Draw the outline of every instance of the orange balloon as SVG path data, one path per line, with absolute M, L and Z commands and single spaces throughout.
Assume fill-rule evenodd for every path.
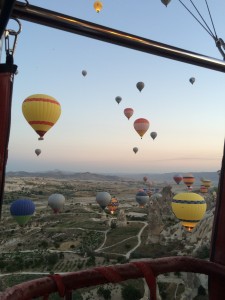
M 127 108 L 125 109 L 124 110 L 124 114 L 128 119 L 128 121 L 133 114 L 134 112 L 135 111 L 131 108 Z
M 141 137 L 142 138 L 145 133 L 146 133 L 149 128 L 150 124 L 148 120 L 143 118 L 138 118 L 140 119 L 136 119 L 133 125 L 134 125 L 134 128 Z

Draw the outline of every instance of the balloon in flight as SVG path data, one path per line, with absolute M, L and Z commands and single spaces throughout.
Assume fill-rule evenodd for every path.
M 191 189 L 193 184 L 195 181 L 195 177 L 191 174 L 187 174 L 183 176 L 183 181 L 186 186 Z
M 182 175 L 178 174 L 175 174 L 173 177 L 174 180 L 178 185 L 183 179 Z
M 82 75 L 85 77 L 87 75 L 87 71 L 86 70 L 82 70 Z
M 193 78 L 192 76 L 189 80 L 191 84 L 194 84 L 195 80 L 194 76 Z
M 96 196 L 96 201 L 103 210 L 107 207 L 106 206 L 110 203 L 112 197 L 111 196 L 108 192 L 98 192 Z
M 169 4 L 171 0 L 161 0 L 162 3 L 166 6 Z
M 119 203 L 118 199 L 114 196 L 111 200 L 107 206 L 107 207 L 111 214 L 115 214 L 113 213 L 118 209 Z
M 140 118 L 135 120 L 133 125 L 135 130 L 136 130 L 136 132 L 140 135 L 141 139 L 145 133 L 146 133 L 149 128 L 150 124 L 148 120 L 143 118 Z
M 206 211 L 206 202 L 204 198 L 200 195 L 192 192 L 188 192 L 184 193 L 180 193 L 174 196 L 172 202 L 172 208 L 173 212 L 177 218 L 181 221 L 181 223 L 185 228 L 187 231 L 191 232 L 193 229 L 197 224 L 203 217 Z
M 147 182 L 148 178 L 147 176 L 144 176 L 143 179 L 144 182 Z
M 50 195 L 48 199 L 48 204 L 54 212 L 54 213 L 58 213 L 61 212 L 64 206 L 65 202 L 65 198 L 62 194 L 56 193 L 51 195 Z
M 41 153 L 41 149 L 35 149 L 35 152 L 38 157 Z
M 138 82 L 136 85 L 137 89 L 141 92 L 145 85 L 144 86 L 144 82 Z
M 118 104 L 122 101 L 122 97 L 118 96 L 115 98 L 115 99 Z
M 201 181 L 204 186 L 209 188 L 210 186 L 211 188 L 211 180 L 203 178 L 202 177 Z
M 132 108 L 125 108 L 124 110 L 124 114 L 127 118 L 129 120 L 132 115 L 133 115 L 134 111 Z
M 25 118 L 30 125 L 36 132 L 39 136 L 39 140 L 43 140 L 43 136 L 45 135 L 47 131 L 51 129 L 59 119 L 61 112 L 61 107 L 59 102 L 54 98 L 48 95 L 42 94 L 35 94 L 26 98 L 23 102 L 22 107 L 22 111 Z
M 22 227 L 27 224 L 27 223 L 35 212 L 35 206 L 32 200 L 28 199 L 19 199 L 14 201 L 13 201 L 10 207 L 10 212 L 18 224 L 18 225 Z
M 149 199 L 149 197 L 146 192 L 142 191 L 139 191 L 136 195 L 136 202 L 138 203 L 141 208 L 143 208 L 146 204 Z
M 157 137 L 157 133 L 155 132 L 151 132 L 150 135 L 151 136 L 153 140 Z
M 95 10 L 96 10 L 97 14 L 98 13 L 102 10 L 103 5 L 101 1 L 95 1 L 93 5 Z
M 134 147 L 133 150 L 134 153 L 136 154 L 138 151 L 138 147 Z

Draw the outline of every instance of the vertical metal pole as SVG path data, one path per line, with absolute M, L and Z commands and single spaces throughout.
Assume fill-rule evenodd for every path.
M 218 194 L 215 214 L 211 242 L 211 252 L 210 259 L 211 261 L 225 266 L 225 141 L 224 143 L 224 150 L 221 169 L 218 190 Z M 225 284 L 221 279 L 214 276 L 213 277 L 209 276 L 209 299 L 211 300 L 224 299 L 225 295 Z

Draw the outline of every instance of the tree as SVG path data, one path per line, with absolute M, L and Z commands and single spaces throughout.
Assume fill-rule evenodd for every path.
M 138 299 L 142 298 L 142 294 L 141 291 L 134 287 L 135 286 L 129 285 L 127 285 L 123 287 L 121 293 L 124 300 L 140 300 Z

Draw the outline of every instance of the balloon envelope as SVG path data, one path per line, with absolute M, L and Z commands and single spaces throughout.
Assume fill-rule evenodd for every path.
M 111 214 L 115 214 L 113 213 L 118 209 L 119 203 L 119 202 L 116 197 L 112 197 L 112 198 L 108 205 L 107 206 L 107 207 Z
M 132 108 L 125 108 L 124 110 L 124 114 L 128 119 L 129 120 L 132 115 L 133 115 L 134 111 Z
M 138 152 L 138 148 L 136 147 L 135 148 L 134 146 L 133 151 L 135 154 Z
M 139 191 L 136 195 L 136 200 L 139 205 L 139 206 L 143 208 L 146 204 L 149 199 L 149 197 L 146 192 L 143 191 Z
M 56 193 L 51 195 L 50 195 L 48 199 L 48 204 L 52 209 L 55 212 L 53 213 L 58 213 L 63 209 L 65 202 L 65 197 L 61 194 Z
M 85 77 L 87 75 L 87 71 L 86 70 L 82 70 L 82 75 Z
M 118 96 L 115 98 L 115 99 L 118 104 L 122 101 L 122 97 Z
M 174 180 L 178 185 L 183 179 L 182 175 L 178 174 L 175 174 L 173 177 Z
M 102 10 L 103 5 L 101 1 L 95 1 L 93 5 L 95 10 L 96 10 L 97 14 L 98 13 Z
M 32 200 L 28 199 L 18 199 L 13 202 L 10 207 L 10 212 L 11 214 L 19 225 L 19 226 L 23 226 L 27 223 L 34 213 L 35 211 L 35 206 Z
M 180 220 L 182 225 L 189 231 L 193 231 L 192 230 L 203 217 L 206 211 L 206 203 L 203 197 L 195 193 L 191 192 L 186 192 L 188 193 L 180 193 L 174 196 L 172 202 L 172 209 L 176 217 Z
M 193 77 L 192 76 L 189 80 L 192 85 L 195 81 L 195 78 Z
M 189 188 L 192 186 L 195 181 L 195 177 L 191 174 L 187 174 L 183 176 L 183 181 L 185 185 Z
M 38 157 L 41 153 L 41 149 L 35 149 L 35 152 Z
M 169 4 L 171 0 L 161 0 L 162 3 L 166 6 Z
M 22 111 L 25 118 L 30 125 L 36 132 L 39 136 L 41 141 L 46 132 L 51 128 L 52 128 L 59 118 L 61 113 L 61 107 L 59 102 L 54 98 L 48 95 L 40 94 L 35 94 L 26 98 L 23 102 L 22 107 Z
M 140 118 L 135 120 L 133 125 L 135 130 L 136 130 L 136 131 L 141 137 L 142 138 L 143 136 L 147 131 L 150 125 L 149 121 L 148 120 L 143 118 Z
M 151 136 L 153 140 L 157 137 L 157 133 L 155 132 L 151 132 L 150 135 Z
M 107 192 L 98 192 L 96 196 L 96 201 L 103 210 L 104 210 L 106 206 L 110 203 L 111 199 L 111 195 Z
M 144 87 L 144 82 L 138 82 L 136 85 L 137 89 L 141 92 Z

